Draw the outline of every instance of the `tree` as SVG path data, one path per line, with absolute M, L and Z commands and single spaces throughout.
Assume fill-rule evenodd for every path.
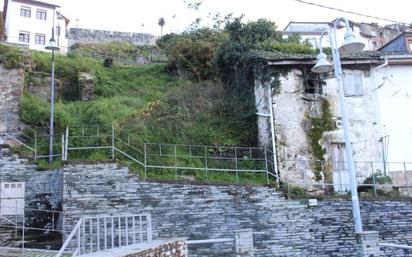
M 158 25 L 160 26 L 161 30 L 161 36 L 163 36 L 163 28 L 165 25 L 165 20 L 162 16 L 160 19 L 159 17 Z

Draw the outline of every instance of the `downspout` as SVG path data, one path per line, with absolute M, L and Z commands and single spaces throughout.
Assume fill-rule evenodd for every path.
M 372 68 L 372 86 L 375 109 L 375 114 L 377 123 L 379 130 L 381 144 L 381 148 L 382 158 L 384 170 L 384 174 L 386 174 L 387 169 L 386 165 L 387 157 L 385 153 L 385 148 L 383 140 L 384 134 L 382 122 L 381 123 L 380 108 L 378 94 L 378 87 L 376 81 L 376 71 L 385 67 L 389 67 L 388 57 L 384 57 L 384 63 L 374 68 Z
M 280 175 L 278 172 L 277 153 L 276 139 L 275 130 L 274 117 L 273 106 L 272 89 L 272 88 L 269 84 L 269 88 L 268 93 L 269 94 L 268 98 L 269 102 L 270 118 L 272 141 L 273 153 L 274 173 L 276 175 L 276 179 L 279 186 L 279 179 Z

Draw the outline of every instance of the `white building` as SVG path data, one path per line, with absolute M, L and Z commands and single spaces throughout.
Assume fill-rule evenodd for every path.
M 377 24 L 361 23 L 357 23 L 349 20 L 350 27 L 354 32 L 356 37 L 365 44 L 365 50 L 376 50 L 399 34 L 397 30 L 392 28 L 378 26 Z M 314 38 L 319 39 L 323 31 L 325 31 L 334 21 L 330 22 L 290 22 L 283 31 L 284 36 L 287 37 L 294 34 L 300 35 L 302 41 L 309 40 L 310 44 L 315 44 Z M 337 29 L 337 37 L 338 45 L 342 45 L 346 29 L 343 23 Z M 330 47 L 329 37 L 326 35 L 322 43 L 323 43 L 322 47 Z
M 381 48 L 381 54 L 374 52 L 365 52 L 342 58 L 342 64 L 344 76 L 345 98 L 350 126 L 350 134 L 358 182 L 361 183 L 373 174 L 384 174 L 391 177 L 393 183 L 401 187 L 412 184 L 412 119 L 408 116 L 412 106 L 412 89 L 410 79 L 412 71 L 412 33 L 405 32 Z M 284 71 L 279 78 L 279 91 L 273 97 L 274 118 L 278 167 L 281 177 L 293 183 L 304 186 L 318 183 L 329 184 L 335 191 L 344 192 L 349 190 L 348 168 L 342 129 L 336 80 L 332 73 L 319 75 L 310 71 L 316 61 L 314 57 L 293 55 L 289 58 L 273 56 L 267 56 L 268 64 L 275 69 Z M 318 142 L 322 153 L 315 153 L 311 136 L 315 123 L 323 114 L 322 105 L 326 100 L 330 105 L 330 113 L 336 128 L 323 131 Z M 264 92 L 267 88 L 257 83 L 255 88 L 258 113 L 267 113 L 268 100 L 263 98 L 269 94 Z M 262 145 L 269 145 L 270 137 L 268 119 L 264 117 L 259 117 L 259 140 Z M 316 165 L 321 160 L 322 165 Z
M 3 17 L 4 15 L 6 38 L 6 42 L 25 46 L 35 50 L 46 51 L 45 47 L 52 36 L 52 30 L 55 29 L 55 38 L 59 45 L 61 53 L 66 53 L 68 44 L 66 34 L 66 30 L 69 20 L 60 13 L 58 11 L 59 6 L 45 2 L 33 0 L 4 0 Z

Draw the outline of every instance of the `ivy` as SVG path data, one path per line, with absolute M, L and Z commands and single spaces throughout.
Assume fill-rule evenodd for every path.
M 324 161 L 324 152 L 322 146 L 318 143 L 321 139 L 324 132 L 331 131 L 335 129 L 335 125 L 330 109 L 330 104 L 326 99 L 322 103 L 322 115 L 319 117 L 313 117 L 310 119 L 311 123 L 311 128 L 308 134 L 310 140 L 312 152 L 315 159 L 316 160 L 314 165 L 315 179 L 318 181 L 322 179 L 321 174 L 322 170 L 322 166 L 321 161 Z

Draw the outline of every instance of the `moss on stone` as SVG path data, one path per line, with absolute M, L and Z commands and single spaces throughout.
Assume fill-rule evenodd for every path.
M 322 161 L 324 161 L 324 152 L 322 147 L 319 143 L 320 139 L 321 139 L 324 132 L 334 130 L 335 128 L 334 120 L 332 119 L 332 115 L 330 109 L 330 103 L 325 99 L 322 103 L 322 115 L 319 117 L 314 117 L 310 118 L 311 124 L 311 128 L 308 134 L 313 155 L 315 160 L 314 167 L 315 178 L 318 182 L 321 178 L 322 166 Z

